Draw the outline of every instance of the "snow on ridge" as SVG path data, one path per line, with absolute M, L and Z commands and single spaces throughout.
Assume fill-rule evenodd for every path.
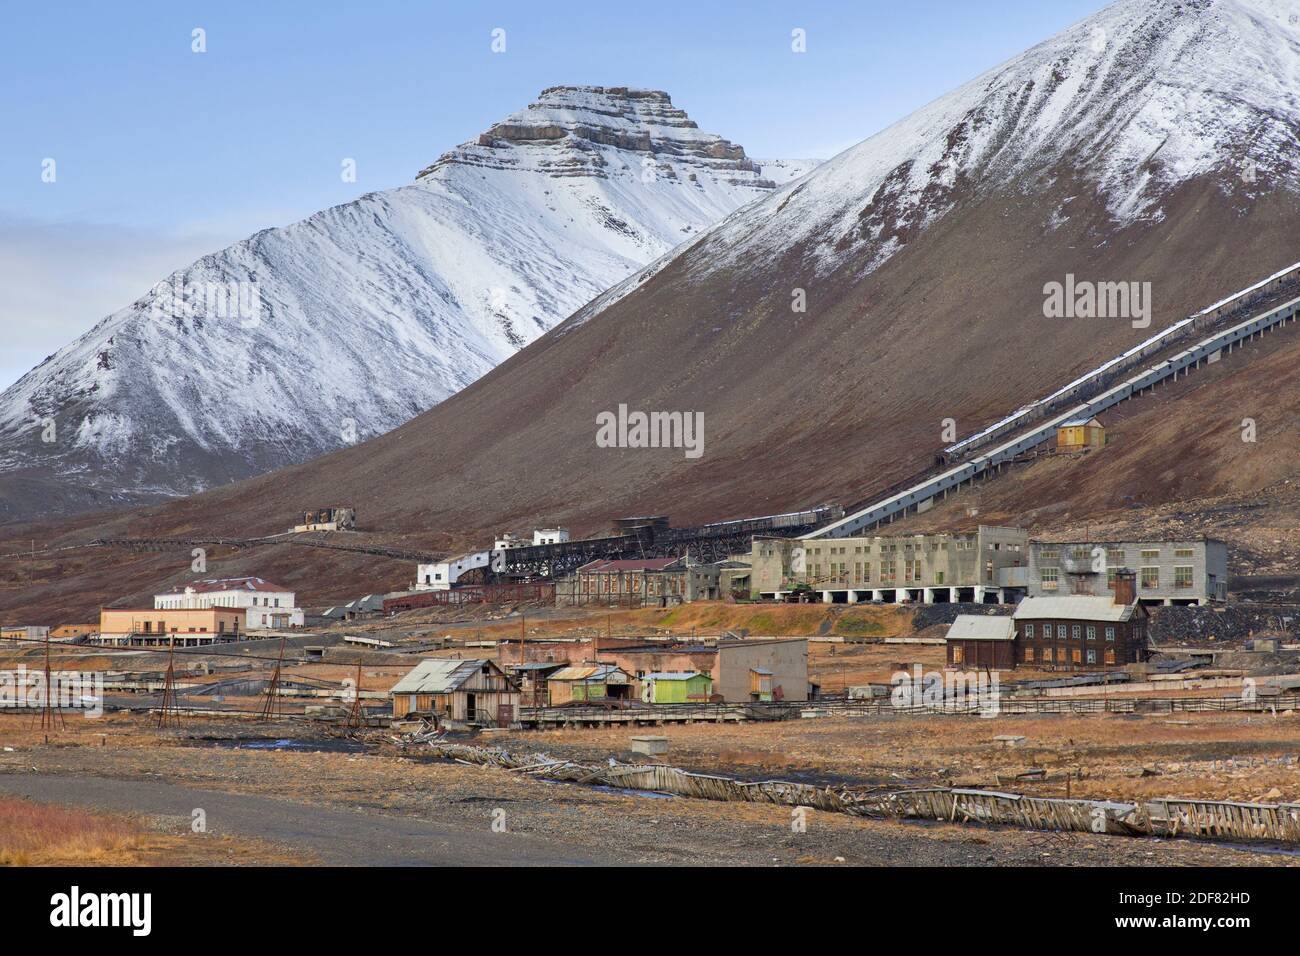
M 464 387 L 608 288 L 773 188 L 737 146 L 690 126 L 637 125 L 625 117 L 610 136 L 588 129 L 582 141 L 503 141 L 491 147 L 467 144 L 408 186 L 362 196 L 281 228 L 263 230 L 172 274 L 140 299 L 106 318 L 0 394 L 0 472 L 39 466 L 104 490 L 185 493 L 296 461 L 391 429 Z M 257 289 L 258 317 L 174 314 L 167 304 L 175 286 L 209 288 L 239 281 Z M 646 109 L 685 123 L 682 112 L 665 101 Z M 48 445 L 40 440 L 42 422 L 55 422 L 60 439 Z M 472 162 L 480 151 L 495 154 L 495 167 Z M 660 152 L 635 149 L 647 136 Z M 804 168 L 795 160 L 776 175 Z
M 1116 225 L 1163 217 L 1161 198 L 1178 182 L 1254 162 L 1260 176 L 1274 176 L 1299 186 L 1293 132 L 1300 123 L 1300 26 L 1291 18 L 1300 14 L 1297 0 L 1121 0 L 936 100 L 820 166 L 792 190 L 729 218 L 713 230 L 714 269 L 734 267 L 742 238 L 758 237 L 759 248 L 775 251 L 805 242 L 814 248 L 812 265 L 821 273 L 833 270 L 866 241 L 878 244 L 862 271 L 871 272 L 900 246 L 879 229 L 863 228 L 860 218 L 869 205 L 910 228 L 924 228 L 950 211 L 963 181 L 989 191 L 1067 166 L 1095 185 Z M 1058 225 L 1069 211 L 1058 210 Z

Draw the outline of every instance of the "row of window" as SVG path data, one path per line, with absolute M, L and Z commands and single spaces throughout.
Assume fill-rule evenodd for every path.
M 1043 562 L 1059 560 L 1062 553 L 1066 554 L 1070 559 L 1078 561 L 1091 560 L 1100 556 L 1101 548 L 1095 546 L 1078 545 L 1059 547 L 1044 547 L 1039 550 L 1038 561 Z M 1126 549 L 1105 549 L 1106 560 L 1109 565 L 1124 566 L 1128 563 Z M 1140 549 L 1140 557 L 1142 561 L 1161 561 L 1162 548 Z M 1174 548 L 1174 556 L 1178 559 L 1192 559 L 1195 555 L 1195 550 L 1191 548 Z
M 813 564 L 810 569 L 810 576 L 813 581 L 838 580 L 849 581 L 847 562 L 825 564 Z M 903 563 L 904 582 L 910 584 L 920 584 L 924 578 L 922 560 L 905 559 Z M 882 583 L 891 583 L 897 581 L 897 562 L 892 560 L 879 562 L 878 581 Z M 871 583 L 872 577 L 871 562 L 854 562 L 852 580 L 856 583 Z M 945 571 L 935 571 L 933 575 L 935 585 L 942 586 L 945 582 Z
M 1142 589 L 1151 590 L 1160 588 L 1160 568 L 1155 566 L 1144 566 L 1139 569 L 1139 584 Z M 1194 566 L 1175 566 L 1174 571 L 1174 588 L 1192 588 L 1194 584 Z M 1039 567 L 1040 582 L 1044 590 L 1056 590 L 1059 586 L 1060 572 L 1058 567 Z M 1116 569 L 1110 567 L 1107 571 L 1107 585 L 1110 590 L 1114 588 Z
M 1055 624 L 1055 638 L 1064 641 L 1068 636 L 1076 641 L 1086 637 L 1087 641 L 1095 641 L 1097 637 L 1097 628 L 1094 624 L 1082 625 L 1076 624 L 1068 626 L 1064 624 Z M 1023 636 L 1027 639 L 1034 639 L 1037 635 L 1046 640 L 1053 638 L 1053 625 L 1049 623 L 1038 625 L 1027 623 L 1023 625 Z M 1106 641 L 1113 642 L 1116 638 L 1116 628 L 1112 626 L 1104 626 L 1104 637 Z M 1134 628 L 1135 638 L 1138 633 L 1138 629 Z
M 1114 648 L 1106 648 L 1101 655 L 1096 648 L 1081 648 L 1029 647 L 1022 647 L 1021 662 L 1092 664 L 1098 664 L 1099 658 L 1107 664 L 1116 664 L 1116 653 Z

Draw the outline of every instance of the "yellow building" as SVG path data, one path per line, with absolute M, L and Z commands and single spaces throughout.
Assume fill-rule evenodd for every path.
M 1061 423 L 1057 429 L 1057 451 L 1071 452 L 1103 447 L 1106 443 L 1106 429 L 1097 418 L 1084 418 L 1080 417 Z
M 91 639 L 93 643 L 116 645 L 157 646 L 198 646 L 241 639 L 241 623 L 244 619 L 246 609 L 225 607 L 180 609 L 102 609 L 98 637 Z

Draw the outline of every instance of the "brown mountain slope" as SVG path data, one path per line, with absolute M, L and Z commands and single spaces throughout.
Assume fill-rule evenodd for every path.
M 619 515 L 665 512 L 678 524 L 766 513 L 828 501 L 853 502 L 929 464 L 949 417 L 963 436 L 1139 342 L 1156 330 L 1295 261 L 1300 185 L 1295 138 L 1300 34 L 1280 0 L 1123 0 L 838 156 L 797 183 L 743 209 L 689 246 L 613 290 L 448 401 L 387 435 L 311 462 L 175 503 L 100 520 L 8 534 L 67 542 L 95 536 L 253 535 L 280 532 L 306 507 L 349 503 L 371 534 L 436 547 L 483 544 L 492 532 L 560 521 L 579 534 L 602 531 Z M 1089 282 L 1151 282 L 1151 328 L 1135 330 L 1127 318 L 1045 319 L 1044 286 L 1072 275 Z M 703 455 L 689 459 L 681 449 L 598 448 L 597 416 L 625 404 L 635 410 L 701 413 L 704 421 Z M 48 599 L 68 602 L 79 586 L 94 594 L 146 589 L 147 578 L 123 565 L 75 582 L 49 582 Z M 340 570 L 313 579 L 307 553 L 297 548 L 266 556 L 266 574 L 295 575 L 308 593 L 338 593 Z M 1202 492 L 1200 475 L 1150 486 L 1148 507 Z M 359 570 L 354 594 L 382 574 L 401 584 L 410 569 Z M 1293 375 L 1268 381 L 1284 408 L 1300 390 Z M 1133 454 L 1173 454 L 1149 444 Z M 791 310 L 802 293 L 807 312 Z

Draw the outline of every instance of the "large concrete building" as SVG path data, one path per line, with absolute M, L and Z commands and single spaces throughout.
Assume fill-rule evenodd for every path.
M 1224 542 L 1211 539 L 1192 540 L 1047 543 L 1035 540 L 1029 547 L 1028 594 L 1035 597 L 1077 595 L 1107 596 L 1113 590 L 1116 570 L 1130 569 L 1136 574 L 1137 600 L 1144 605 L 1202 605 L 1227 599 L 1227 547 Z
M 250 631 L 301 627 L 304 623 L 304 611 L 296 606 L 296 594 L 291 590 L 258 577 L 199 580 L 180 588 L 154 595 L 154 609 L 161 610 L 205 609 L 216 607 L 245 609 L 244 631 Z
M 975 532 L 800 540 L 755 537 L 752 551 L 751 594 L 782 600 L 797 591 L 806 591 L 825 603 L 856 603 L 861 601 L 945 603 L 950 602 L 1003 603 L 1023 593 L 1029 545 L 1027 532 L 1021 529 L 981 525 Z
M 241 640 L 241 628 L 245 620 L 246 609 L 213 606 L 205 608 L 151 609 L 101 608 L 99 633 L 89 638 L 90 643 L 121 646 L 191 647 Z

